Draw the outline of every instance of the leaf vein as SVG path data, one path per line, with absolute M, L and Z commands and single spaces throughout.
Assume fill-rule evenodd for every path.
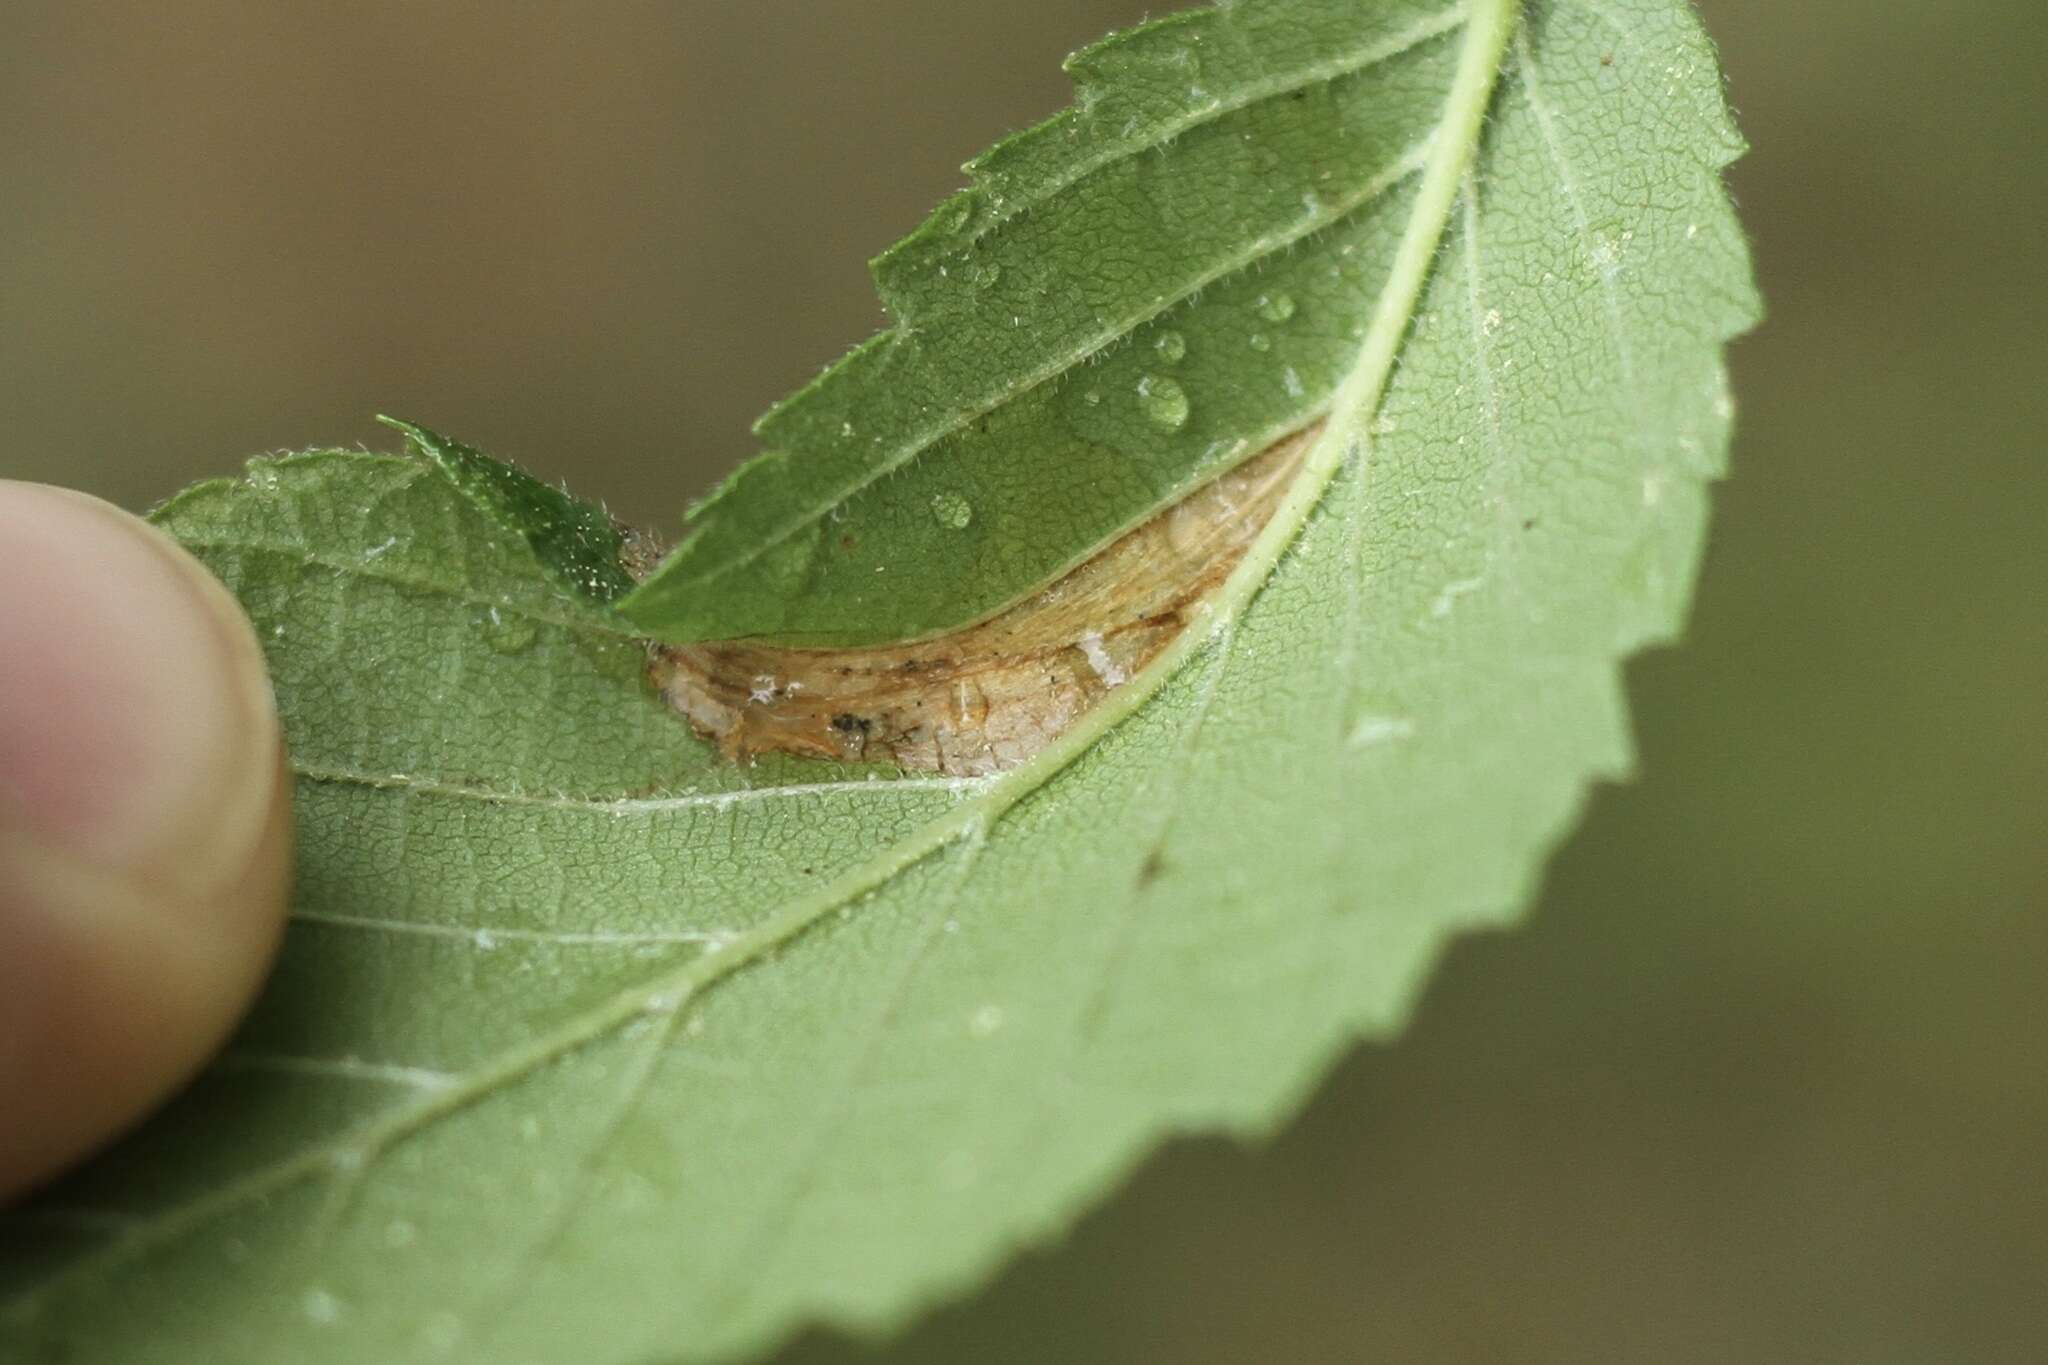
M 321 1057 L 305 1055 L 228 1051 L 215 1060 L 212 1069 L 223 1071 L 251 1070 L 276 1072 L 422 1090 L 438 1090 L 459 1081 L 457 1073 L 422 1066 L 368 1061 L 352 1056 Z
M 689 944 L 716 946 L 729 942 L 733 936 L 729 931 L 688 929 L 634 933 L 607 931 L 557 931 L 393 919 L 300 909 L 289 916 L 295 922 L 338 928 L 469 941 L 482 952 L 499 942 L 520 942 L 559 946 L 635 947 Z
M 992 781 L 986 777 L 936 777 L 794 784 L 763 787 L 741 787 L 722 792 L 688 792 L 667 796 L 614 798 L 518 792 L 436 780 L 405 773 L 377 773 L 340 767 L 294 764 L 296 774 L 315 783 L 358 786 L 431 797 L 499 805 L 558 810 L 623 818 L 702 808 L 718 810 L 756 802 L 858 795 L 862 796 L 936 792 L 969 795 L 985 790 Z

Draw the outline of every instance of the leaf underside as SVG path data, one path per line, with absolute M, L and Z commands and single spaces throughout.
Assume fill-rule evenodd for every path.
M 726 765 L 647 691 L 644 648 L 597 592 L 564 591 L 565 561 L 535 538 L 523 484 L 445 460 L 324 452 L 254 462 L 244 478 L 192 488 L 158 514 L 238 591 L 267 645 L 298 771 L 297 915 L 273 984 L 228 1055 L 143 1133 L 0 1223 L 0 1358 L 126 1362 L 720 1360 L 758 1351 L 809 1320 L 880 1331 L 1061 1228 L 1167 1134 L 1271 1132 L 1342 1047 L 1396 1032 L 1448 935 L 1513 918 L 1591 781 L 1629 766 L 1618 660 L 1678 628 L 1729 431 L 1722 346 L 1756 316 L 1745 251 L 1718 173 L 1739 152 L 1710 48 L 1680 0 L 1545 0 L 1525 6 L 1476 148 L 1437 138 L 1432 172 L 1366 200 L 1312 240 L 1203 291 L 1255 307 L 1277 272 L 1314 259 L 1320 280 L 1288 276 L 1297 333 L 1348 341 L 1351 358 L 1316 366 L 1325 407 L 1375 327 L 1401 341 L 1270 551 L 1219 603 L 1213 626 L 1063 749 L 1000 779 L 928 779 L 785 758 Z M 1428 4 L 1244 0 L 1084 53 L 1098 110 L 1197 26 L 1312 32 L 1326 56 L 1443 19 Z M 1434 82 L 1428 125 L 1456 126 L 1453 71 L 1477 49 L 1458 23 L 1396 59 L 1244 103 L 1261 120 L 1339 104 L 1346 81 Z M 1415 306 L 1384 314 L 1433 174 L 1449 170 L 1460 193 L 1413 275 Z M 1187 134 L 1159 147 L 1134 89 L 1132 144 L 1081 175 L 1163 177 Z M 1202 441 L 1261 439 L 1267 427 L 1210 428 L 1231 371 L 1183 384 Z M 925 498 L 955 455 L 932 451 L 871 486 Z M 1090 370 L 1133 390 L 1144 330 Z M 798 424 L 835 419 L 829 383 L 783 411 Z M 1010 473 L 1054 491 L 1078 482 L 1058 461 Z M 967 219 L 1035 192 L 1001 176 Z M 850 506 L 846 521 L 881 541 L 903 527 Z M 1186 367 L 1228 340 L 1186 324 Z M 931 230 L 885 266 L 912 274 Z M 771 448 L 811 450 L 770 420 Z M 1143 314 L 1152 288 L 1110 302 Z M 1247 359 L 1246 388 L 1274 380 Z

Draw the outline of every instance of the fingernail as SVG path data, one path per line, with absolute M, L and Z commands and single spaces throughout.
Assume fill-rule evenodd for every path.
M 279 727 L 262 657 L 246 619 L 224 586 L 166 536 L 110 504 L 67 490 L 0 480 L 0 830 L 91 867 L 126 874 L 181 900 L 201 899 L 242 874 L 264 830 L 274 793 Z

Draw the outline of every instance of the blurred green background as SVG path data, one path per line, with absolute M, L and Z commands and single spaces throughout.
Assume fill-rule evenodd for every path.
M 2048 732 L 2047 581 L 2047 14 L 2036 0 L 1705 0 L 1755 152 L 1735 173 L 1773 317 L 1733 358 L 1744 415 L 1689 644 L 1633 666 L 1643 780 L 1598 794 L 1524 930 L 1457 945 L 1403 1042 L 1351 1055 L 1296 1125 L 1267 1149 L 1181 1143 L 1075 1232 L 886 1348 L 812 1334 L 785 1353 L 794 1362 L 1689 1361 L 1995 1362 L 2048 1360 Z M 1063 52 L 1143 13 L 1136 0 L 821 0 L 285 4 L 0 2 L 0 474 L 70 483 L 138 507 L 265 448 L 390 443 L 372 412 L 411 414 L 660 525 L 749 448 L 747 421 L 881 321 L 861 265 L 955 184 L 961 158 L 1064 102 Z

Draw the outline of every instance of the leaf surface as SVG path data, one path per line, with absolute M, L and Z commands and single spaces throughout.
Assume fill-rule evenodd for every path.
M 1355 240 L 1356 274 L 1307 241 L 1330 290 L 1290 282 L 1302 323 L 1349 339 L 1348 359 L 1320 370 L 1330 420 L 1284 506 L 1197 629 L 1038 759 L 996 779 L 927 779 L 784 758 L 730 766 L 681 726 L 645 686 L 645 650 L 597 593 L 563 591 L 602 529 L 492 465 L 326 452 L 255 462 L 245 477 L 188 490 L 159 515 L 234 585 L 266 638 L 297 766 L 301 861 L 295 923 L 274 983 L 228 1056 L 144 1133 L 0 1224 L 0 1357 L 121 1362 L 724 1360 L 758 1351 L 807 1320 L 883 1329 L 1058 1229 L 1169 1133 L 1271 1131 L 1344 1046 L 1396 1032 L 1448 935 L 1513 918 L 1591 781 L 1629 766 L 1618 659 L 1678 627 L 1731 417 L 1720 351 L 1755 315 L 1745 251 L 1718 177 L 1738 150 L 1709 46 L 1678 0 L 1543 0 L 1523 12 L 1485 0 L 1430 43 L 1426 161 L 1411 179 L 1318 231 Z M 1172 101 L 1133 74 L 1171 63 L 1174 35 L 1294 15 L 1327 53 L 1362 50 L 1429 18 L 1418 5 L 1245 1 L 1083 55 L 1124 82 L 1096 89 L 1149 147 Z M 998 166 L 983 194 L 1039 204 L 1060 163 L 1048 148 Z M 1319 104 L 1341 71 L 1300 99 L 1254 89 L 1247 110 Z M 1274 261 L 1203 291 L 1269 294 Z M 872 487 L 941 472 L 953 455 L 927 454 Z M 846 524 L 885 538 L 892 522 L 850 510 Z

